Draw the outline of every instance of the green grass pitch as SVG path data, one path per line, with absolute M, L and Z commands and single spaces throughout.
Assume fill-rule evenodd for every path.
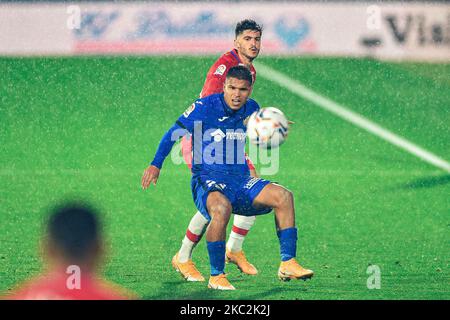
M 74 58 L 0 58 L 0 292 L 6 292 L 16 283 L 38 273 L 41 269 L 38 244 L 48 207 L 64 198 L 86 198 L 103 211 L 109 254 L 104 273 L 107 278 L 133 290 L 145 299 L 448 299 L 450 295 L 450 176 L 400 149 L 346 122 L 258 76 L 253 96 L 262 106 L 279 106 L 294 122 L 288 140 L 281 148 L 281 165 L 279 173 L 269 178 L 289 187 L 295 194 L 297 222 L 299 228 L 298 257 L 300 262 L 317 272 L 311 281 L 280 282 L 276 275 L 279 262 L 279 246 L 274 227 L 273 214 L 258 217 L 244 244 L 248 258 L 261 272 L 255 277 L 243 276 L 232 264 L 226 267 L 230 281 L 239 289 L 234 292 L 220 292 L 206 289 L 206 283 L 187 283 L 171 268 L 170 261 L 179 247 L 189 220 L 196 210 L 191 197 L 189 173 L 185 166 L 166 161 L 158 185 L 145 192 L 140 188 L 141 174 L 153 156 L 160 138 L 173 122 L 198 96 L 207 70 L 216 57 L 78 57 Z M 450 161 L 450 64 L 389 63 L 366 59 L 322 58 L 262 58 L 258 60 L 287 74 L 305 85 L 361 114 L 445 159 Z M 371 263 L 381 268 L 381 288 L 368 290 L 366 269 Z M 201 241 L 193 255 L 202 273 L 207 276 L 209 267 L 205 243 Z

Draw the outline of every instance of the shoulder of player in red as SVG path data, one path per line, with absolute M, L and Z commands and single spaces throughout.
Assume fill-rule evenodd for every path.
M 244 65 L 241 60 L 236 49 L 234 49 L 224 54 L 217 62 L 220 62 L 220 60 L 223 56 L 223 58 L 229 60 L 227 61 L 231 61 L 230 66 L 230 68 L 234 66 L 240 65 Z M 253 77 L 253 80 L 255 80 L 256 74 L 256 70 L 252 64 L 250 67 L 250 70 Z
M 225 81 L 228 70 L 233 67 L 242 64 L 236 49 L 234 49 L 224 54 L 212 65 L 207 74 L 205 82 L 203 88 L 201 92 L 200 97 L 205 97 L 209 95 L 223 92 L 223 85 Z M 253 65 L 251 67 L 251 71 L 253 78 L 253 83 L 256 79 L 256 71 Z
M 130 291 L 115 284 L 91 275 L 83 275 L 80 280 L 78 287 L 74 281 L 72 287 L 68 286 L 71 282 L 69 278 L 70 274 L 53 272 L 48 274 L 39 276 L 24 283 L 12 290 L 14 291 L 1 298 L 9 300 L 119 300 L 138 299 L 137 295 Z

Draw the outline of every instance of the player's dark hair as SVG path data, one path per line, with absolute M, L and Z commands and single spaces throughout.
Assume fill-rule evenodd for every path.
M 246 30 L 258 31 L 262 35 L 263 28 L 262 27 L 262 26 L 257 23 L 253 20 L 249 19 L 245 19 L 237 23 L 235 30 L 235 35 L 236 37 L 241 34 Z
M 101 226 L 96 211 L 87 205 L 83 204 L 67 204 L 54 208 L 49 218 L 47 228 L 47 232 L 50 242 L 59 249 L 65 258 L 72 262 L 81 262 L 92 256 L 100 241 Z
M 242 65 L 238 65 L 231 68 L 229 70 L 226 76 L 227 79 L 232 77 L 241 80 L 245 80 L 249 82 L 250 86 L 252 85 L 253 81 L 252 75 L 250 71 L 247 67 Z

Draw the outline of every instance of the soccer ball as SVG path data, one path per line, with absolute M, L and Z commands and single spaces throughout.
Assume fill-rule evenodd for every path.
M 262 108 L 251 115 L 247 124 L 247 136 L 250 142 L 264 148 L 277 148 L 284 142 L 288 134 L 289 126 L 289 122 L 283 113 L 283 112 L 276 108 L 272 107 L 265 107 L 267 108 Z

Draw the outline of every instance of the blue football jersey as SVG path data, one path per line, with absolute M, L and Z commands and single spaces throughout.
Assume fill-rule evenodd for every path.
M 249 175 L 249 170 L 245 158 L 246 128 L 245 121 L 249 116 L 260 108 L 258 104 L 252 99 L 248 99 L 245 105 L 236 111 L 231 109 L 226 103 L 224 99 L 224 94 L 221 93 L 208 96 L 204 98 L 196 100 L 190 108 L 177 120 L 177 124 L 190 132 L 192 136 L 193 154 L 193 165 L 192 170 L 193 174 L 204 174 L 217 173 L 228 174 Z
M 166 134 L 162 139 L 152 164 L 160 168 L 164 160 L 174 143 L 172 135 L 178 129 L 182 128 L 188 131 L 192 135 L 193 153 L 193 164 L 192 171 L 194 175 L 201 174 L 219 174 L 249 175 L 249 170 L 245 158 L 246 126 L 244 123 L 249 116 L 260 108 L 254 100 L 250 99 L 237 111 L 231 109 L 226 103 L 224 99 L 224 93 L 211 95 L 197 100 L 179 117 L 175 124 Z

